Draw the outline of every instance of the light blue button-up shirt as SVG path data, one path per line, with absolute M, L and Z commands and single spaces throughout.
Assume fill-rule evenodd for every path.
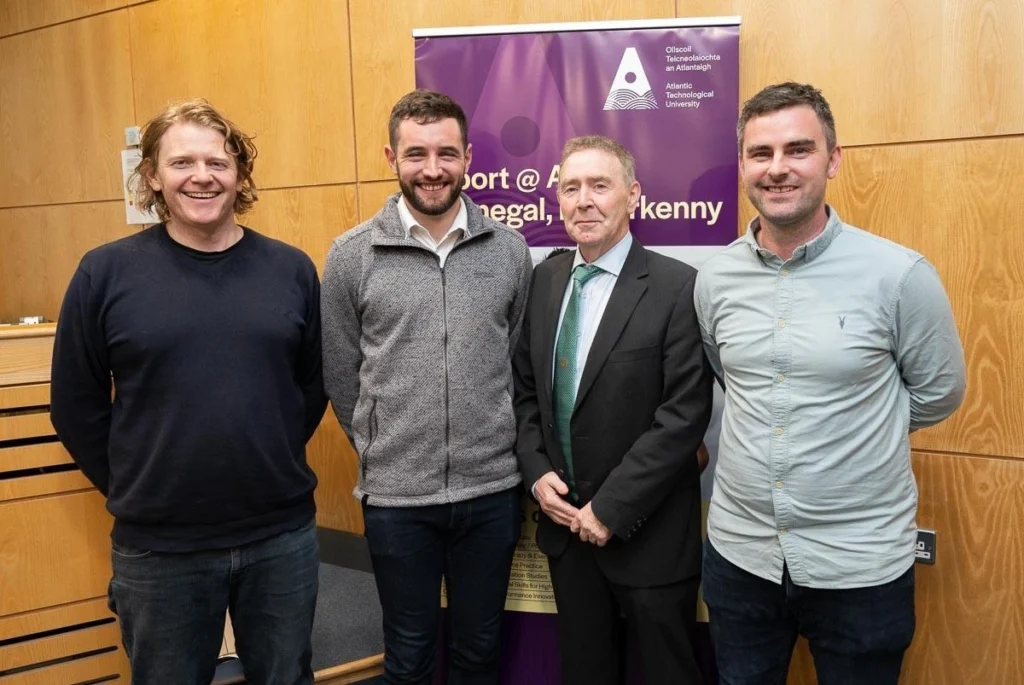
M 825 230 L 785 261 L 757 244 L 758 219 L 753 220 L 746 235 L 709 259 L 698 273 L 694 297 L 706 353 L 726 392 L 717 466 L 708 522 L 708 539 L 727 560 L 754 575 L 781 583 L 784 563 L 797 586 L 834 589 L 872 586 L 891 581 L 906 571 L 915 560 L 917 489 L 910 462 L 909 432 L 943 421 L 960 405 L 965 387 L 965 363 L 948 299 L 935 269 L 917 252 L 846 224 L 830 209 Z

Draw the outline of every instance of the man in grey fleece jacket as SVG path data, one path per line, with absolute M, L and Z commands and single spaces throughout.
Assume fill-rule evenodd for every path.
M 466 118 L 459 105 L 442 94 L 417 90 L 401 99 L 392 111 L 385 154 L 402 190 L 389 198 L 376 216 L 334 240 L 321 285 L 325 386 L 337 416 L 359 455 L 359 478 L 354 494 L 361 499 L 367 536 L 383 613 L 385 641 L 385 678 L 388 683 L 430 683 L 436 657 L 442 576 L 447 585 L 451 623 L 451 683 L 498 683 L 499 630 L 513 552 L 520 530 L 520 477 L 513 449 L 516 438 L 510 359 L 524 314 L 533 264 L 523 236 L 486 216 L 460 189 L 473 152 L 466 140 Z

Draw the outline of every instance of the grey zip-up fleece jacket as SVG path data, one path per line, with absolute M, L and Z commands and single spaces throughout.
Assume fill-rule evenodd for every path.
M 407 235 L 398 213 L 396 192 L 375 217 L 336 238 L 327 259 L 322 282 L 322 320 L 325 387 L 339 421 L 359 454 L 359 478 L 353 494 L 373 506 L 418 506 L 457 502 L 508 489 L 521 482 L 513 447 L 517 432 L 512 405 L 511 357 L 525 311 L 532 270 L 530 252 L 522 235 L 484 216 L 480 208 L 464 195 L 469 224 L 440 269 L 438 256 Z

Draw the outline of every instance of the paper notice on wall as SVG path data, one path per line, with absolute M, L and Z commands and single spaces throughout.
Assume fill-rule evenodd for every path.
M 130 177 L 141 160 L 141 149 L 127 149 L 121 151 L 122 173 L 122 183 L 126 212 L 127 224 L 153 224 L 161 222 L 159 218 L 155 213 L 141 211 L 137 205 L 128 184 Z
M 535 540 L 537 527 L 541 513 L 537 504 L 528 497 L 523 496 L 523 520 L 521 536 L 516 549 L 511 570 L 509 586 L 506 598 L 506 610 L 540 613 L 556 613 L 555 601 L 546 557 L 537 546 Z

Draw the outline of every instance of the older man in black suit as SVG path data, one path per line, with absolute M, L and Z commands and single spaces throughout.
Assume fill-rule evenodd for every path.
M 696 270 L 678 261 L 646 250 L 629 233 L 629 218 L 641 195 L 632 156 L 620 143 L 598 135 L 571 139 L 563 149 L 557 194 L 567 230 L 578 249 L 545 261 L 535 269 L 530 301 L 514 363 L 518 433 L 517 452 L 524 481 L 543 511 L 537 534 L 538 547 L 548 556 L 559 618 L 564 683 L 594 685 L 621 683 L 620 611 L 637 641 L 647 685 L 700 683 L 700 676 L 691 648 L 701 564 L 699 461 L 697 456 L 712 410 L 712 373 L 704 355 L 692 299 Z

